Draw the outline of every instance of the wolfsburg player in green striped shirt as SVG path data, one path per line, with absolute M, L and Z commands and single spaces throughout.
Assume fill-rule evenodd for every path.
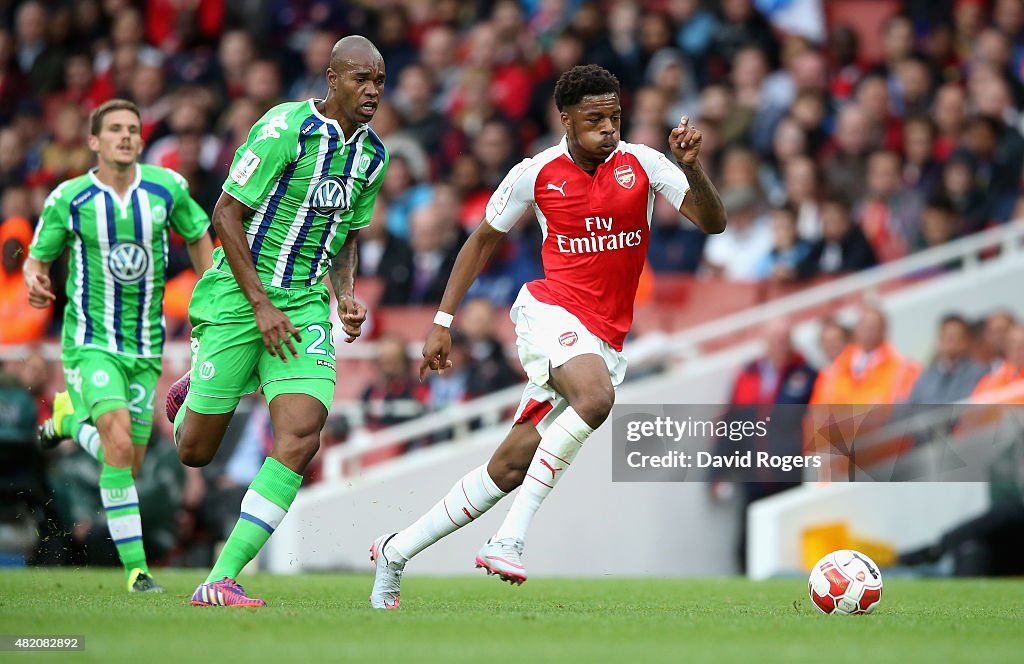
M 203 466 L 213 458 L 241 395 L 260 389 L 268 402 L 274 435 L 273 449 L 242 500 L 240 517 L 209 576 L 192 597 L 192 605 L 265 606 L 264 600 L 247 597 L 234 578 L 257 553 L 283 519 L 298 490 L 304 470 L 318 449 L 320 433 L 333 400 L 336 371 L 328 291 L 321 281 L 329 274 L 339 305 L 339 313 L 347 343 L 358 338 L 366 311 L 354 298 L 357 230 L 367 226 L 388 162 L 387 150 L 367 123 L 372 119 L 385 82 L 385 65 L 377 48 L 363 37 L 350 36 L 335 43 L 326 77 L 328 89 L 325 99 L 285 103 L 272 109 L 254 125 L 246 142 L 238 148 L 212 219 L 224 247 L 214 253 L 214 266 L 195 287 L 189 313 L 193 327 L 191 372 L 172 387 L 168 397 L 168 417 L 173 420 L 180 459 L 188 466 Z
M 109 530 L 126 572 L 130 592 L 163 591 L 150 577 L 143 548 L 138 496 L 133 482 L 142 462 L 151 431 L 155 387 L 161 371 L 161 356 L 166 334 L 163 319 L 163 301 L 169 228 L 173 228 L 187 239 L 190 259 L 199 273 L 210 267 L 212 244 L 208 234 L 209 218 L 190 196 L 184 178 L 168 169 L 136 163 L 142 148 L 140 113 L 133 102 L 111 99 L 92 113 L 89 146 L 98 156 L 98 166 L 89 173 L 60 184 L 47 198 L 24 269 L 31 305 L 44 309 L 54 298 L 48 275 L 50 264 L 69 248 L 68 302 L 64 313 L 62 359 L 68 391 L 55 396 L 53 417 L 40 428 L 40 443 L 51 448 L 64 438 L 73 438 L 103 465 L 99 485 Z

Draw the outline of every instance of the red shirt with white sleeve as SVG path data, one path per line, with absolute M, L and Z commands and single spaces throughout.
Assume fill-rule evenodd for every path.
M 487 204 L 484 220 L 500 232 L 508 232 L 531 204 L 542 230 L 544 278 L 526 284 L 534 298 L 542 302 L 562 307 L 577 317 L 595 335 L 620 352 L 633 319 L 633 305 L 648 246 L 655 191 L 664 196 L 678 210 L 690 186 L 683 172 L 665 155 L 645 145 L 620 142 L 615 151 L 591 175 L 572 162 L 565 137 L 560 144 L 524 160 L 509 172 Z

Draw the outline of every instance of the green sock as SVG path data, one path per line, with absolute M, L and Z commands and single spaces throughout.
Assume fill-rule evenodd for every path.
M 77 439 L 85 422 L 71 416 L 66 416 L 61 424 L 62 432 L 66 438 Z
M 127 575 L 133 568 L 139 568 L 148 573 L 142 538 L 142 530 L 139 509 L 139 500 L 130 468 L 119 468 L 104 464 L 101 472 L 99 485 L 102 500 L 106 513 L 110 533 Z
M 283 519 L 296 495 L 303 477 L 287 468 L 275 459 L 268 457 L 242 499 L 240 516 L 206 581 L 208 583 L 226 577 L 235 579 L 245 565 L 254 558 Z

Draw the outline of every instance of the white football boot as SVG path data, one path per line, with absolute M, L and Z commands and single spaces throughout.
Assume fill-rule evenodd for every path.
M 389 561 L 384 552 L 386 545 L 397 533 L 379 536 L 372 544 L 370 548 L 370 560 L 374 563 L 376 571 L 374 585 L 370 597 L 371 606 L 375 609 L 395 609 L 399 608 L 401 578 L 404 570 L 405 562 Z
M 518 586 L 527 580 L 527 575 L 521 559 L 524 547 L 523 540 L 516 538 L 507 538 L 496 540 L 492 538 L 485 543 L 475 558 L 476 567 L 484 569 L 489 575 L 493 574 L 498 575 L 501 580 L 509 582 Z

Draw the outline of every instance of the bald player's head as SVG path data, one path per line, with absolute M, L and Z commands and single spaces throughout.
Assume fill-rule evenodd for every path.
M 383 57 L 372 41 L 360 35 L 350 35 L 336 42 L 331 52 L 330 67 L 339 73 L 355 65 L 369 63 L 367 62 L 383 61 Z
M 344 132 L 348 136 L 358 125 L 370 122 L 375 114 L 386 80 L 385 64 L 381 54 L 371 41 L 362 36 L 352 35 L 337 41 L 332 49 L 327 78 L 329 93 L 325 103 L 325 113 L 340 122 Z

